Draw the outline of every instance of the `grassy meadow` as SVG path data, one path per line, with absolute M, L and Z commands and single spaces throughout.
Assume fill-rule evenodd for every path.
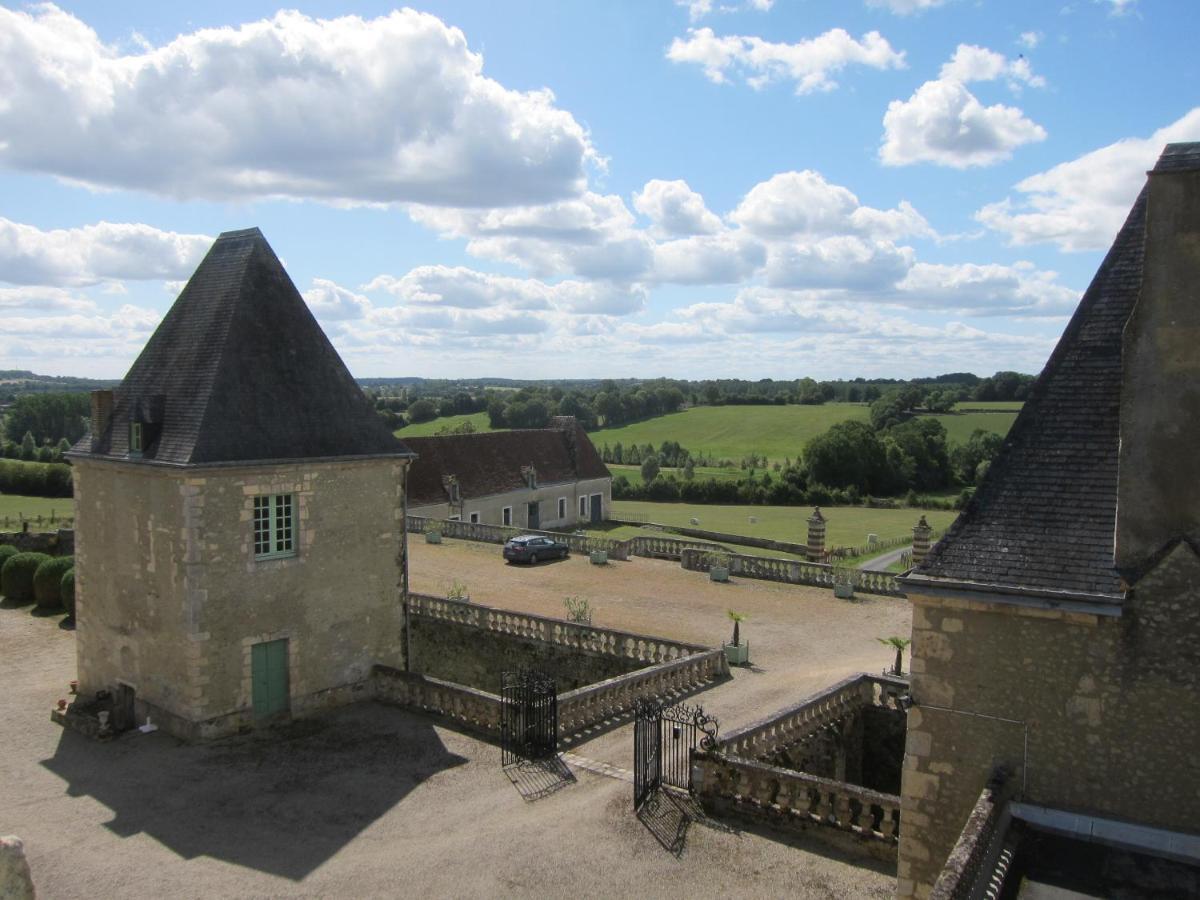
M 614 518 L 643 516 L 650 522 L 799 543 L 807 541 L 807 517 L 812 513 L 809 507 L 700 505 L 617 500 L 612 505 Z M 911 536 L 911 529 L 923 513 L 934 530 L 944 531 L 958 515 L 956 511 L 912 509 L 877 509 L 861 507 L 823 507 L 822 512 L 827 520 L 826 545 L 830 547 L 866 545 L 868 533 L 875 533 L 882 539 Z M 622 526 L 605 532 L 608 536 L 623 539 L 647 532 L 635 526 Z M 699 525 L 690 526 L 691 518 L 699 519 Z
M 974 431 L 978 429 L 994 432 L 1001 435 L 1007 435 L 1020 409 L 1009 411 L 981 412 L 969 412 L 931 415 L 922 417 L 936 419 L 946 428 L 947 440 L 950 445 L 966 443 Z
M 52 514 L 57 521 L 74 516 L 74 506 L 71 498 L 48 498 L 6 494 L 0 494 L 0 530 L 17 530 L 20 516 L 35 520 L 40 514 L 47 523 Z
M 409 425 L 394 432 L 398 438 L 413 437 L 423 437 L 435 435 L 443 428 L 452 428 L 460 426 L 464 422 L 469 421 L 475 428 L 476 432 L 489 432 L 495 430 L 490 427 L 487 411 L 477 413 L 438 418 L 428 422 Z

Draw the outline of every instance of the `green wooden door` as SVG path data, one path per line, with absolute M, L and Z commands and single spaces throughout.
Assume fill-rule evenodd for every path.
M 289 710 L 288 673 L 288 640 L 283 639 L 252 645 L 252 698 L 253 710 L 256 718 L 264 718 Z

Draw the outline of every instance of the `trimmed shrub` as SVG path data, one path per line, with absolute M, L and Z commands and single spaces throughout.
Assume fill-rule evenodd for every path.
M 0 570 L 2 570 L 4 564 L 10 557 L 15 555 L 20 552 L 18 548 L 9 544 L 0 544 Z
M 35 571 L 33 585 L 35 599 L 39 608 L 47 610 L 59 609 L 62 605 L 61 594 L 61 583 L 63 575 L 73 567 L 73 557 L 49 557 L 40 564 Z
M 60 593 L 62 605 L 68 614 L 73 617 L 75 613 L 75 582 L 74 569 L 70 568 L 63 575 L 60 584 Z
M 34 602 L 34 575 L 41 563 L 52 558 L 45 554 L 29 552 L 20 552 L 8 558 L 0 572 L 0 592 L 8 602 L 18 605 L 24 605 Z

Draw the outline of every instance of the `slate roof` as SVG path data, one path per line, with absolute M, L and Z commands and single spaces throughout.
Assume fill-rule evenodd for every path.
M 1029 396 L 974 499 L 906 581 L 912 588 L 930 580 L 966 584 L 991 589 L 1060 593 L 1110 603 L 1123 599 L 1125 590 L 1114 564 L 1119 442 L 1122 334 L 1141 287 L 1147 191 L 1143 189 Z M 1155 167 L 1157 171 L 1200 168 L 1200 143 L 1169 145 Z
M 140 463 L 185 466 L 325 458 L 412 455 L 372 409 L 260 231 L 253 228 L 221 233 L 116 390 L 110 425 L 94 444 L 88 435 L 72 450 L 72 456 L 129 459 L 130 419 L 144 422 L 145 448 Z
M 547 485 L 586 479 L 609 478 L 611 474 L 581 427 L 572 420 L 557 428 L 517 430 L 486 433 L 408 438 L 405 443 L 419 456 L 411 465 L 408 480 L 409 504 L 416 506 L 444 503 L 450 500 L 442 476 L 456 476 L 463 499 L 477 498 L 526 488 L 522 468 L 533 465 L 539 485 Z

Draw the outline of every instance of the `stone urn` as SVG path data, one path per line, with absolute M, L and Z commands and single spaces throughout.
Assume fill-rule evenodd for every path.
M 425 539 L 427 544 L 438 544 L 442 543 L 442 536 L 440 532 L 435 531 L 425 532 Z
M 709 571 L 710 580 L 714 582 L 728 582 L 730 575 L 729 567 L 725 566 L 712 566 Z

